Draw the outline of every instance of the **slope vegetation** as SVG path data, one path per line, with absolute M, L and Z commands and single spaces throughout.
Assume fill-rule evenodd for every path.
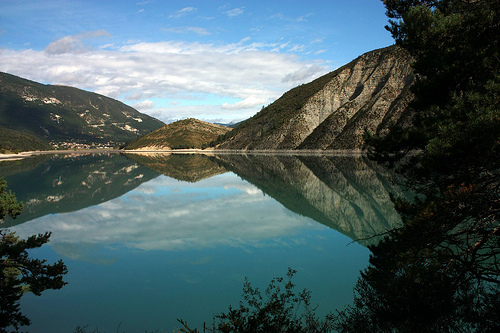
M 130 150 L 137 149 L 147 150 L 164 149 L 176 149 L 203 148 L 220 136 L 231 130 L 230 128 L 205 122 L 192 118 L 178 121 L 167 125 L 157 130 L 135 140 L 129 143 L 125 148 Z
M 13 130 L 0 126 L 0 153 L 13 152 L 19 151 L 42 150 L 51 150 L 52 148 L 48 143 L 41 139 L 33 135 L 19 131 Z

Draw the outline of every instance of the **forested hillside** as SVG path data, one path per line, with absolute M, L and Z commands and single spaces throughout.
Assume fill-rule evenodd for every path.
M 5 73 L 0 73 L 0 126 L 19 132 L 8 132 L 15 133 L 21 132 L 27 135 L 34 136 L 46 143 L 51 143 L 55 147 L 71 147 L 71 145 L 80 144 L 84 147 L 97 146 L 111 146 L 128 141 L 152 131 L 164 125 L 162 122 L 144 114 L 116 100 L 97 94 L 71 87 L 41 84 Z M 16 144 L 12 149 L 26 150 L 39 149 L 40 145 L 35 144 L 30 148 Z M 3 138 L 5 143 L 7 132 L 4 131 Z

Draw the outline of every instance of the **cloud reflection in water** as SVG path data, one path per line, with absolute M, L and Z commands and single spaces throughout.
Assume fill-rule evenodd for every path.
M 89 244 L 118 245 L 145 250 L 173 250 L 196 249 L 223 245 L 260 247 L 264 240 L 274 239 L 278 242 L 280 237 L 296 234 L 304 228 L 311 229 L 324 229 L 325 227 L 308 218 L 291 213 L 269 196 L 265 196 L 262 191 L 231 173 L 227 173 L 194 183 L 189 183 L 162 176 L 141 185 L 137 188 L 120 197 L 101 204 L 70 213 L 50 215 L 19 225 L 15 229 L 20 236 L 24 237 L 32 234 L 49 230 L 53 232 L 51 242 L 57 250 L 71 249 L 70 253 L 60 253 L 73 258 L 77 257 L 77 247 L 62 246 L 62 243 L 82 245 L 82 250 L 89 247 Z

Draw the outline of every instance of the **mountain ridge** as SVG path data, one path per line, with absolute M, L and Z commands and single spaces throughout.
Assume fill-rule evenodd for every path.
M 33 135 L 46 142 L 51 142 L 56 145 L 61 142 L 81 142 L 97 144 L 109 143 L 114 144 L 126 142 L 152 131 L 164 125 L 164 123 L 150 116 L 143 114 L 119 101 L 99 94 L 90 92 L 73 87 L 58 85 L 47 85 L 19 77 L 11 74 L 0 72 L 0 126 L 13 130 Z

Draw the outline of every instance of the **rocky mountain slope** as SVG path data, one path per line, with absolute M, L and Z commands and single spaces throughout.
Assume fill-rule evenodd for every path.
M 143 150 L 170 149 L 201 148 L 209 144 L 210 142 L 215 140 L 220 136 L 231 130 L 230 128 L 205 122 L 192 118 L 174 122 L 129 143 L 124 149 L 134 150 L 139 149 Z
M 293 89 L 227 134 L 216 144 L 218 149 L 358 149 L 362 148 L 365 131 L 376 133 L 383 132 L 393 122 L 403 125 L 408 124 L 410 116 L 407 106 L 412 97 L 409 89 L 414 79 L 414 75 L 410 66 L 410 56 L 403 50 L 395 45 L 364 54 L 346 65 L 307 84 L 302 85 Z
M 66 86 L 46 85 L 38 83 L 5 73 L 0 73 L 0 125 L 10 129 L 33 135 L 47 142 L 55 142 L 116 143 L 129 141 L 139 136 L 150 132 L 164 125 L 161 121 L 141 113 L 134 109 L 116 100 L 97 94 Z

